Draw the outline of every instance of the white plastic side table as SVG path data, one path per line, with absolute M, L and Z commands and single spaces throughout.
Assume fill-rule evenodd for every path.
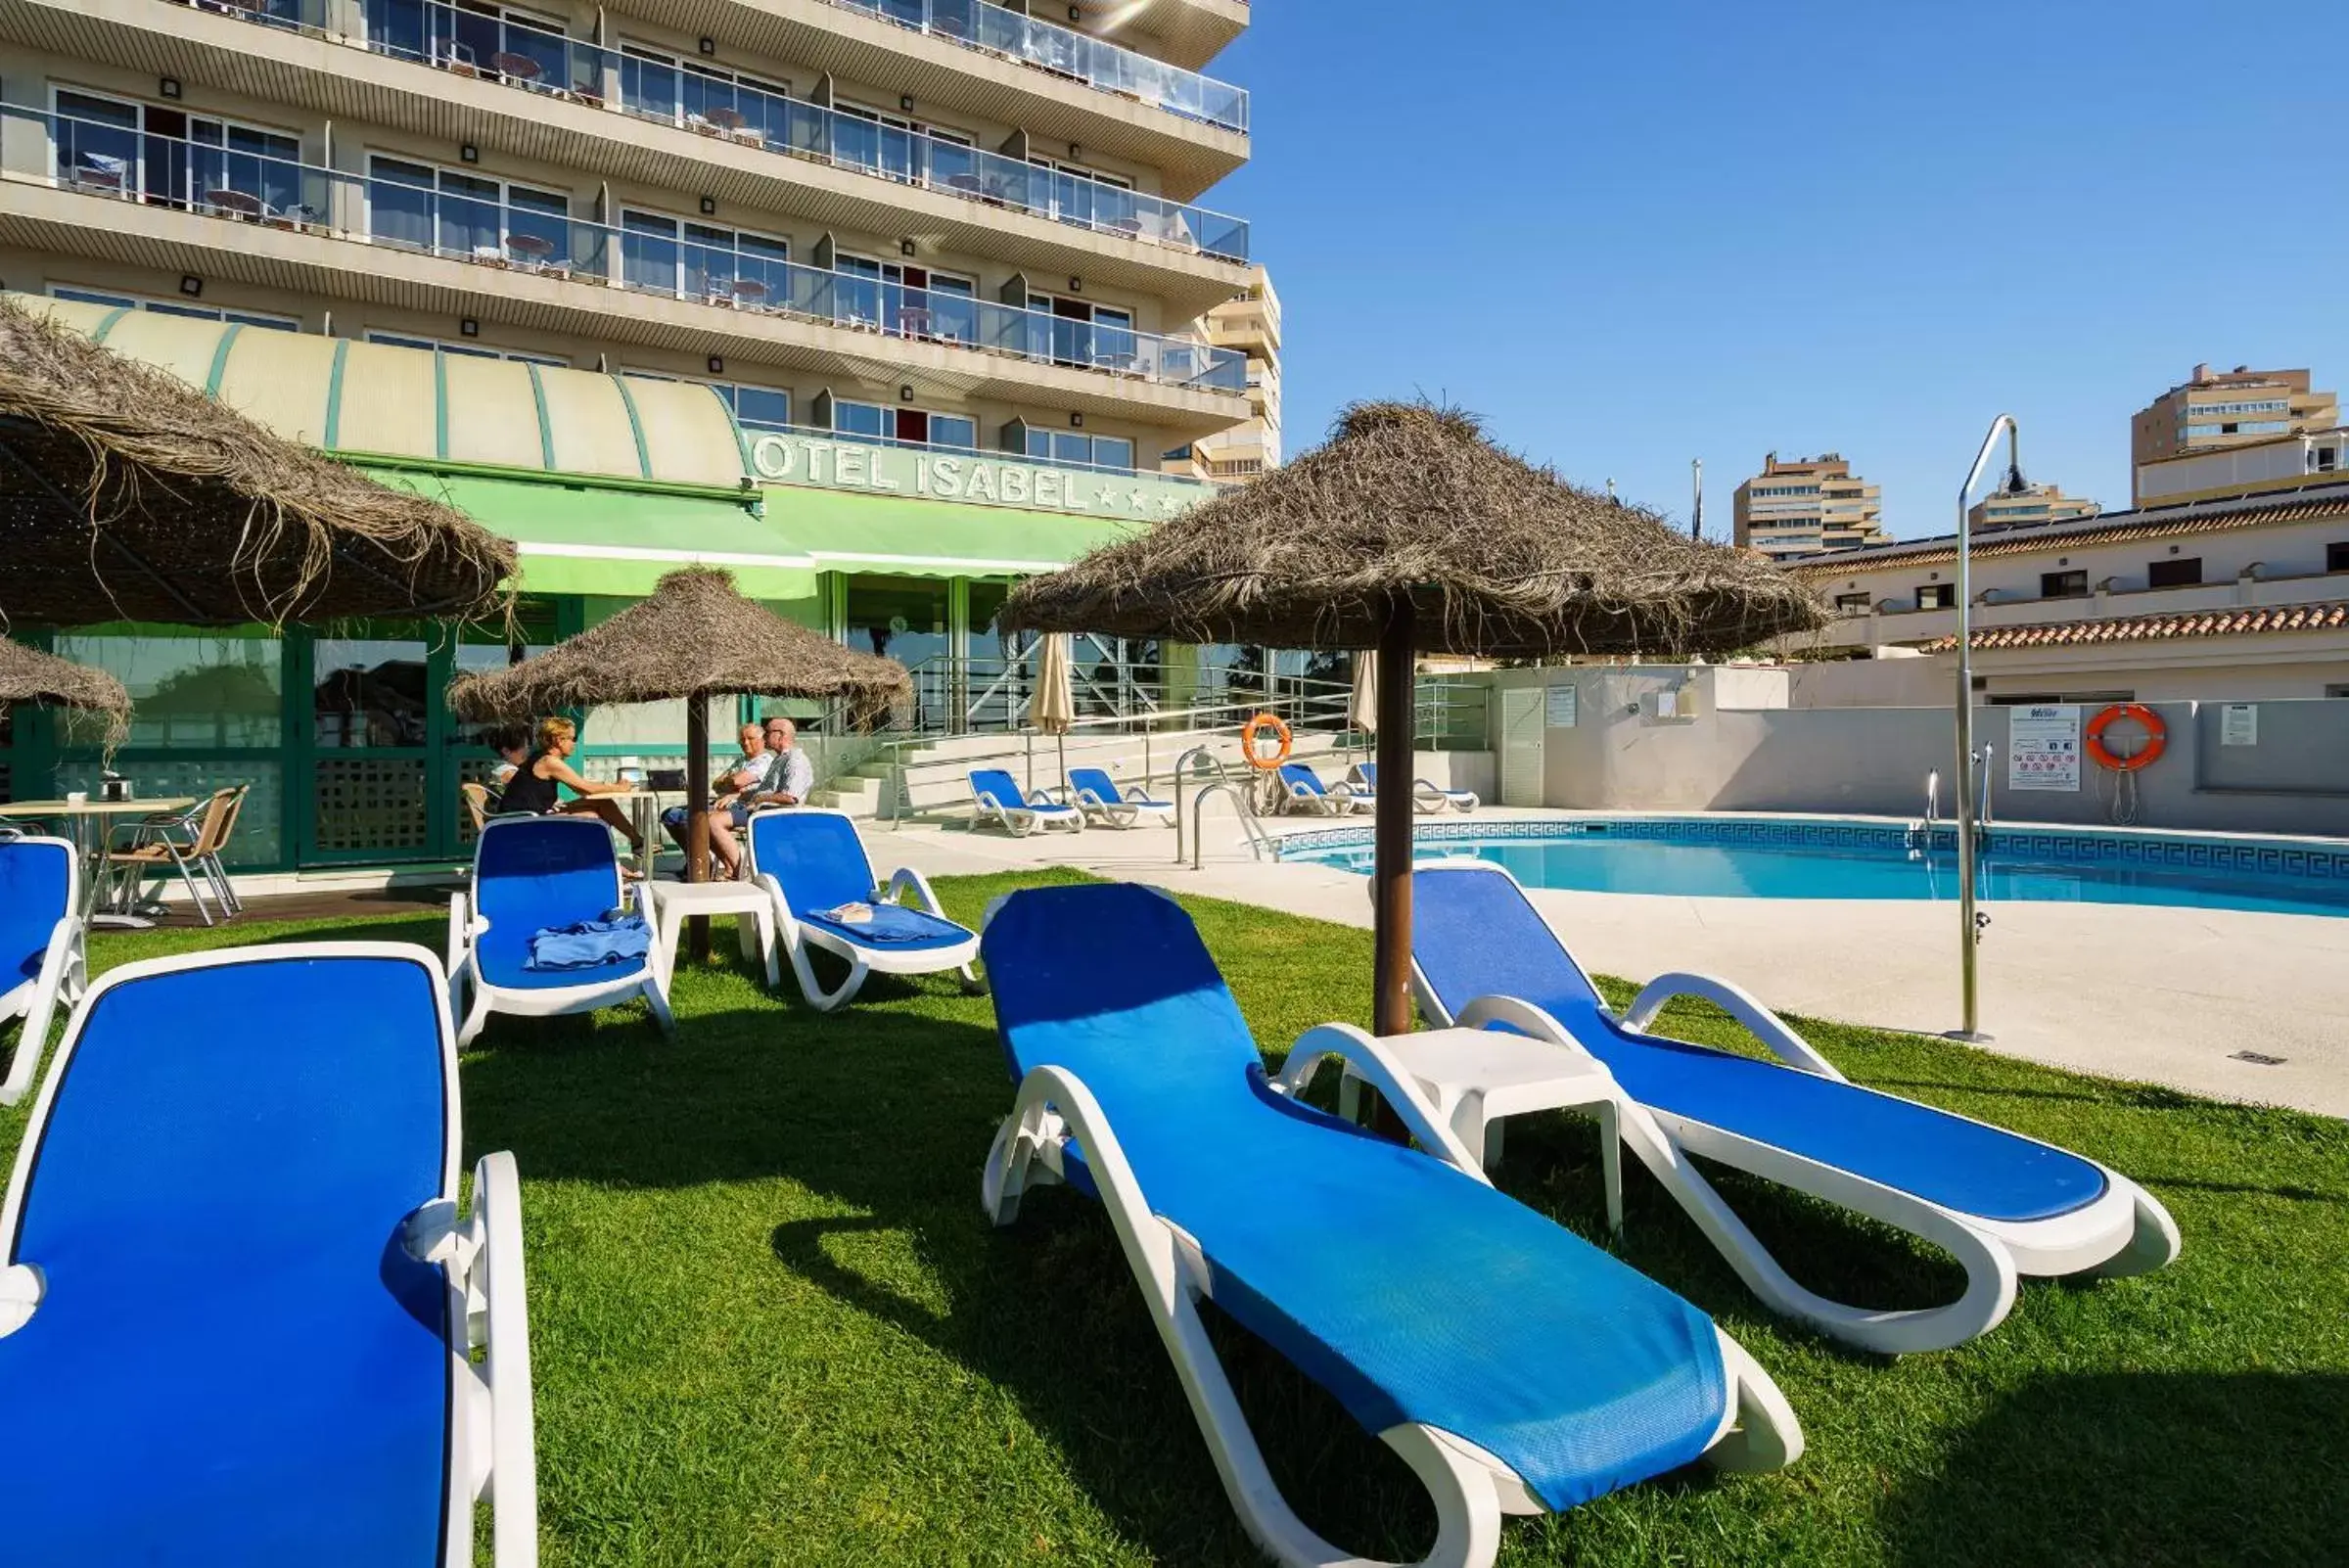
M 1475 1152 L 1488 1170 L 1501 1159 L 1503 1118 L 1541 1110 L 1577 1109 L 1591 1111 L 1600 1125 L 1607 1217 L 1611 1229 L 1622 1228 L 1620 1089 L 1604 1065 L 1530 1037 L 1495 1030 L 1443 1029 L 1384 1038 L 1380 1041 L 1428 1097 L 1468 1149 Z M 1349 1121 L 1357 1119 L 1362 1083 L 1347 1063 L 1339 1087 L 1339 1113 Z
M 754 943 L 763 957 L 767 987 L 777 988 L 780 982 L 772 899 L 761 886 L 740 881 L 697 883 L 646 882 L 656 914 L 655 940 L 661 944 L 673 971 L 678 939 L 683 921 L 692 915 L 736 914 L 742 955 L 752 958 Z M 755 916 L 754 923 L 740 917 Z

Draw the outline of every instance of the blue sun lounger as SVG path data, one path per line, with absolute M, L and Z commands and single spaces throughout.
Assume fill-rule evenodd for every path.
M 1081 832 L 1085 824 L 1084 813 L 1075 807 L 1054 802 L 1040 792 L 1032 795 L 1024 793 L 1008 772 L 996 768 L 971 771 L 969 780 L 973 796 L 973 828 L 987 821 L 996 821 L 1015 837 L 1023 837 L 1040 828 L 1059 827 Z
M 1420 813 L 1437 813 L 1449 807 L 1464 813 L 1474 812 L 1481 800 L 1473 791 L 1442 787 L 1426 779 L 1413 777 L 1412 786 L 1413 805 Z M 1374 798 L 1377 785 L 1377 763 L 1360 761 L 1355 765 L 1354 772 L 1360 782 L 1358 798 Z
M 983 938 L 1001 1039 L 1019 1090 L 986 1167 L 983 1201 L 998 1225 L 1013 1222 L 1026 1187 L 1059 1179 L 1103 1202 L 1233 1504 L 1250 1535 L 1284 1565 L 1359 1564 L 1300 1522 L 1270 1477 L 1195 1308 L 1204 1295 L 1291 1360 L 1408 1463 L 1435 1500 L 1439 1536 L 1429 1563 L 1489 1565 L 1498 1547 L 1501 1514 L 1560 1510 L 1703 1457 L 1732 1468 L 1771 1468 L 1800 1453 L 1800 1428 L 1767 1375 L 1696 1309 L 1491 1186 L 1415 1090 L 1404 1090 L 1369 1037 L 1342 1025 L 1309 1032 L 1296 1050 L 1342 1054 L 1385 1088 L 1428 1153 L 1378 1139 L 1285 1096 L 1270 1084 L 1245 1023 L 1188 917 L 1166 896 L 1134 885 L 1024 890 L 998 904 Z
M 1278 773 L 1290 809 L 1308 812 L 1336 815 L 1348 814 L 1359 808 L 1368 809 L 1371 804 L 1369 796 L 1357 796 L 1343 786 L 1333 793 L 1311 767 L 1298 761 L 1281 764 Z
M 0 1079 L 0 1105 L 16 1105 L 30 1088 L 58 1005 L 72 1006 L 85 985 L 86 963 L 79 862 L 74 846 L 66 839 L 26 835 L 0 839 L 0 1026 L 13 1019 L 23 1020 L 6 1076 Z
M 476 1500 L 492 1498 L 497 1568 L 530 1568 L 537 1550 L 530 1390 L 518 1197 L 511 1155 L 487 1154 L 475 1168 L 472 1218 L 459 1222 L 456 1060 L 442 972 L 425 949 L 392 944 L 321 943 L 241 948 L 129 964 L 103 976 L 77 1010 L 36 1100 L 0 1216 L 0 1402 L 16 1439 L 0 1471 L 0 1517 L 9 1563 L 173 1568 L 459 1568 L 472 1562 Z
M 663 1035 L 674 1035 L 668 1000 L 668 950 L 657 940 L 642 956 L 618 956 L 592 967 L 539 968 L 530 964 L 531 939 L 540 933 L 595 922 L 627 905 L 651 923 L 651 904 L 642 883 L 632 899 L 623 899 L 620 866 L 608 827 L 593 817 L 556 815 L 490 818 L 478 838 L 471 889 L 452 895 L 448 930 L 448 958 L 452 1008 L 462 1014 L 458 1044 L 471 1045 L 491 1013 L 543 1017 L 593 1011 L 642 995 Z
M 912 867 L 899 868 L 883 888 L 852 818 L 830 808 L 795 807 L 760 811 L 750 818 L 748 838 L 752 877 L 772 899 L 774 940 L 810 1005 L 825 1012 L 851 1001 L 871 974 L 915 975 L 956 970 L 966 991 L 982 989 L 971 967 L 981 945 L 978 935 L 945 917 L 926 879 Z M 808 954 L 819 948 L 849 961 L 849 975 L 828 991 L 817 980 Z
M 1123 790 L 1105 770 L 1096 768 L 1073 768 L 1068 776 L 1076 807 L 1085 814 L 1121 828 L 1130 827 L 1146 817 L 1174 826 L 1175 808 L 1174 803 L 1152 799 L 1142 792 Z
M 1650 983 L 1620 1017 L 1610 1011 L 1574 958 L 1504 867 L 1466 859 L 1414 868 L 1414 984 L 1421 1009 L 1437 1024 L 1512 1029 L 1602 1062 L 1632 1104 L 1619 1122 L 1624 1139 L 1758 1295 L 1774 1309 L 1853 1345 L 1892 1354 L 1948 1348 L 1994 1328 L 2011 1309 L 2019 1275 L 2132 1274 L 2159 1268 L 2179 1254 L 2179 1233 L 2166 1210 L 2138 1184 L 2089 1159 L 1983 1123 L 1852 1084 L 1774 1014 L 1737 987 L 1706 977 L 1671 973 Z M 1960 1300 L 1932 1310 L 1867 1311 L 1829 1301 L 1795 1283 L 1685 1156 L 1694 1153 L 1901 1227 L 1957 1256 L 1968 1279 Z M 1779 1059 L 1776 1063 L 1646 1035 L 1645 1028 L 1673 995 L 1697 996 L 1725 1008 Z

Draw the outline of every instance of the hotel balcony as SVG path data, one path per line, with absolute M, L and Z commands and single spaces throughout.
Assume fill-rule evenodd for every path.
M 2170 587 L 2116 588 L 2085 595 L 2032 596 L 1991 589 L 1987 600 L 1974 605 L 1971 621 L 1977 638 L 1986 632 L 2095 622 L 2122 623 L 2165 615 L 2225 616 L 2246 610 L 2336 602 L 2349 597 L 2342 575 L 2314 571 Z M 1958 617 L 1955 608 L 1916 608 L 1909 600 L 1888 596 L 1864 606 L 1838 605 L 1831 623 L 1818 635 L 1821 646 L 1830 649 L 1926 645 L 1956 637 Z
M 1280 317 L 1277 302 L 1259 296 L 1251 300 L 1230 301 L 1210 312 L 1206 322 L 1210 340 L 1219 346 L 1256 353 L 1259 357 L 1277 358 L 1280 346 Z
M 1236 169 L 1248 157 L 1249 94 L 1193 70 L 1246 23 L 1246 6 L 1149 5 L 1164 32 L 1130 3 L 1084 8 L 1106 24 L 1159 41 L 1163 53 L 1144 53 L 1104 36 L 977 0 L 741 0 L 722 21 L 730 34 L 781 57 L 805 60 L 852 79 L 887 82 L 924 102 L 951 106 L 1024 127 L 1037 137 L 1099 149 L 1161 170 L 1171 192 L 1191 197 Z M 654 0 L 622 0 L 614 10 L 657 20 L 665 8 Z M 1236 12 L 1240 23 L 1226 34 L 1220 13 Z
M 335 122 L 371 124 L 717 199 L 730 205 L 801 215 L 843 230 L 906 237 L 941 251 L 1011 261 L 1046 274 L 1068 272 L 1158 299 L 1187 319 L 1247 285 L 1248 224 L 1239 218 L 939 137 L 898 130 L 807 99 L 782 97 L 429 0 L 369 0 L 379 25 L 372 36 L 329 34 L 285 20 L 321 7 L 325 0 L 266 0 L 274 12 L 188 6 L 169 0 L 0 0 L 0 35 L 57 54 L 102 60 L 310 111 Z M 815 11 L 851 15 L 824 0 L 799 0 Z
M 1196 341 L 1002 304 L 961 293 L 690 243 L 676 238 L 457 196 L 378 173 L 373 177 L 86 120 L 0 105 L 0 164 L 8 199 L 0 204 L 0 244 L 446 315 L 484 318 L 535 329 L 890 383 L 904 380 L 962 394 L 1139 419 L 1180 434 L 1207 433 L 1247 417 L 1245 357 Z
M 1087 23 L 1100 32 L 1151 38 L 1154 57 L 1192 69 L 1203 68 L 1251 25 L 1250 0 L 1082 0 L 1078 7 Z

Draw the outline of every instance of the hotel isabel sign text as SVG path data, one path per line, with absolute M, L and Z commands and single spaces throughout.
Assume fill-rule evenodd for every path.
M 909 499 L 941 499 L 1152 522 L 1177 514 L 1204 497 L 1202 486 L 1146 474 L 1126 474 L 1069 469 L 982 453 L 921 450 L 770 433 L 758 436 L 750 444 L 751 463 L 760 479 L 769 483 L 904 496 Z

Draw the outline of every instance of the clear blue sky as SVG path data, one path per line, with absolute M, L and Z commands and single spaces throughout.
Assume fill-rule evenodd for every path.
M 2310 10 L 2073 0 L 1982 4 L 1535 3 L 1433 6 L 1383 0 L 1261 0 L 1252 29 L 1210 69 L 1252 90 L 1256 161 L 1204 199 L 1247 218 L 1285 303 L 1285 443 L 1292 454 L 1319 441 L 1334 411 L 1351 398 L 1428 392 L 1484 414 L 1502 443 L 1685 519 L 1690 457 L 1706 459 L 1708 532 L 1727 533 L 1732 489 L 1773 448 L 1787 456 L 1837 449 L 1883 487 L 1887 527 L 1900 535 L 1948 531 L 1956 487 L 1990 419 L 2004 407 L 2021 419 L 2025 471 L 2116 508 L 2128 504 L 2128 416 L 2197 362 L 2314 367 L 2321 388 L 2349 383 L 2349 316 L 2339 301 L 2349 224 L 2339 168 L 2344 46 Z

